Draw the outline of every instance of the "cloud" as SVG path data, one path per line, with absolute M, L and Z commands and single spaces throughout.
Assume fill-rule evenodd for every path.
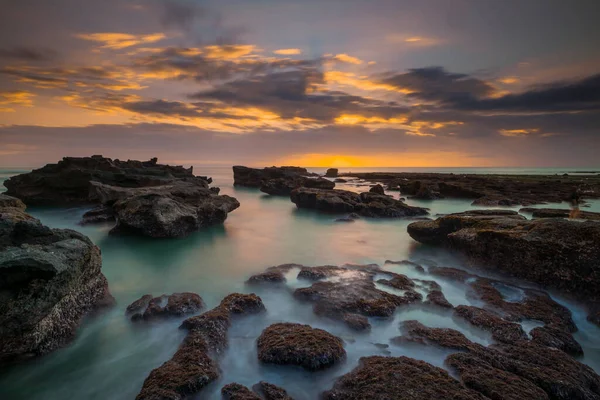
M 283 55 L 298 55 L 302 53 L 302 52 L 300 49 L 296 48 L 289 48 L 285 49 L 280 49 L 273 51 L 274 54 Z
M 32 98 L 36 95 L 30 92 L 19 90 L 9 91 L 0 92 L 0 112 L 14 112 L 14 106 L 21 106 L 32 107 L 33 103 Z
M 395 34 L 391 34 L 386 36 L 386 41 L 390 43 L 397 44 L 403 44 L 410 47 L 430 47 L 439 45 L 443 43 L 444 41 L 440 39 L 432 37 L 421 36 L 417 35 Z
M 87 33 L 76 34 L 75 37 L 85 40 L 96 42 L 101 44 L 100 48 L 118 50 L 142 44 L 154 43 L 166 38 L 165 33 L 158 33 L 135 35 L 136 34 L 123 33 L 107 32 L 105 33 L 95 33 L 85 34 Z
M 15 60 L 33 62 L 38 62 L 51 61 L 56 58 L 57 54 L 54 50 L 46 49 L 39 49 L 20 46 L 22 47 L 18 47 L 6 48 L 0 49 L 0 60 L 4 59 L 9 60 Z
M 339 61 L 346 63 L 352 64 L 359 65 L 363 63 L 363 61 L 358 58 L 349 55 L 344 53 L 340 54 L 336 54 L 333 58 Z
M 508 85 L 516 84 L 520 82 L 520 79 L 516 77 L 512 76 L 507 76 L 509 77 L 505 77 L 498 79 L 498 82 Z
M 503 129 L 499 130 L 499 132 L 502 136 L 509 137 L 522 137 L 530 135 L 539 132 L 539 129 L 535 128 L 530 128 L 528 129 Z

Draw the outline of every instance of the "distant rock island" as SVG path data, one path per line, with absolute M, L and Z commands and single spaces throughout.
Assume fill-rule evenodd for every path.
M 333 189 L 336 183 L 318 176 L 317 174 L 309 173 L 306 168 L 288 166 L 276 167 L 269 167 L 261 169 L 252 168 L 241 166 L 233 166 L 234 181 L 234 185 L 254 188 L 258 188 L 263 192 L 272 195 L 289 196 L 292 191 L 297 188 L 302 187 L 324 189 Z

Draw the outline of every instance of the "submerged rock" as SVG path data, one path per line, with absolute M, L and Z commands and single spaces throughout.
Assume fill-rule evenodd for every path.
M 220 376 L 220 371 L 218 367 L 218 356 L 227 348 L 227 333 L 233 316 L 263 312 L 265 308 L 260 297 L 253 294 L 246 295 L 237 293 L 229 295 L 222 300 L 219 306 L 198 316 L 189 318 L 183 322 L 182 327 L 188 330 L 188 334 L 179 348 L 171 359 L 152 371 L 146 379 L 140 392 L 137 396 L 136 400 L 177 399 L 182 399 L 196 393 Z
M 231 383 L 224 386 L 221 390 L 223 400 L 263 400 L 257 394 L 253 392 L 245 386 L 237 383 Z
M 331 366 L 345 357 L 346 353 L 341 339 L 323 330 L 313 328 L 307 325 L 292 323 L 280 323 L 272 325 L 265 329 L 257 340 L 258 356 L 259 360 L 265 363 L 285 365 L 297 365 L 312 371 L 323 369 Z
M 415 320 L 403 321 L 400 325 L 400 329 L 402 336 L 396 337 L 391 339 L 392 343 L 397 344 L 411 343 L 428 344 L 461 351 L 468 351 L 478 346 L 470 341 L 464 334 L 456 330 L 448 328 L 430 328 Z
M 116 220 L 115 216 L 114 211 L 111 207 L 104 205 L 100 205 L 84 213 L 80 222 L 80 225 L 85 225 L 101 223 L 106 222 L 112 222 Z
M 454 315 L 463 318 L 475 326 L 488 331 L 492 333 L 492 337 L 496 340 L 500 342 L 511 344 L 528 339 L 527 335 L 519 324 L 503 320 L 500 316 L 489 311 L 479 308 L 471 306 L 460 305 L 455 308 Z
M 570 355 L 575 356 L 580 356 L 584 354 L 581 346 L 573 337 L 570 333 L 563 330 L 544 326 L 546 327 L 538 327 L 533 329 L 530 333 L 532 341 L 543 346 L 550 347 L 561 350 Z
M 227 218 L 227 214 L 239 207 L 239 203 L 235 198 L 225 195 L 219 195 L 195 181 L 177 181 L 172 184 L 147 188 L 122 188 L 100 184 L 95 182 L 91 184 L 93 193 L 106 205 L 110 205 L 116 216 L 117 223 L 111 232 L 112 234 L 125 233 L 130 233 L 159 238 L 164 237 L 180 237 L 185 236 L 204 227 L 223 222 Z
M 445 399 L 468 400 L 484 400 L 484 396 L 466 387 L 448 375 L 446 371 L 422 361 L 406 357 L 392 357 L 373 356 L 361 358 L 359 366 L 336 381 L 332 389 L 323 394 L 323 399 L 329 400 L 388 399 L 412 399 L 416 400 Z
M 597 261 L 600 257 L 600 223 L 592 221 L 581 222 L 562 219 L 547 219 L 527 220 L 511 211 L 484 210 L 479 212 L 473 211 L 445 216 L 432 221 L 420 221 L 412 223 L 408 226 L 408 232 L 413 239 L 427 244 L 444 244 L 467 255 L 484 266 L 494 268 L 517 277 L 535 282 L 547 287 L 557 288 L 592 301 L 598 298 L 600 291 L 600 266 Z
M 266 400 L 293 400 L 284 389 L 273 384 L 263 381 L 261 381 L 253 386 L 253 391 L 261 396 Z
M 428 214 L 427 209 L 407 205 L 403 202 L 384 195 L 366 192 L 360 194 L 348 191 L 334 189 L 330 190 L 303 188 L 299 188 L 292 191 L 290 198 L 298 208 L 306 208 L 335 213 L 355 213 L 362 216 L 371 217 L 404 217 L 424 215 Z
M 149 320 L 157 318 L 172 317 L 181 316 L 198 312 L 205 307 L 203 300 L 199 295 L 194 293 L 185 292 L 183 293 L 174 293 L 170 295 L 163 295 L 158 297 L 154 297 L 148 294 L 143 296 L 128 306 L 126 310 L 126 314 L 130 315 L 131 320 L 135 321 L 140 320 Z
M 0 345 L 0 366 L 24 359 L 44 355 L 63 346 L 73 339 L 84 316 L 100 307 L 112 304 L 114 300 L 108 290 L 108 284 L 101 270 L 101 251 L 85 236 L 75 231 L 64 229 L 50 229 L 25 212 L 23 202 L 2 194 L 0 198 L 0 251 Z
M 186 179 L 193 179 L 206 187 L 213 181 L 209 178 L 194 176 L 191 167 L 187 169 L 181 166 L 173 166 L 157 164 L 157 158 L 144 162 L 132 160 L 124 161 L 114 160 L 97 155 L 90 157 L 65 157 L 56 164 L 49 164 L 41 168 L 25 174 L 14 176 L 3 183 L 7 188 L 7 195 L 18 197 L 27 204 L 34 205 L 65 205 L 94 203 L 98 200 L 90 193 L 90 182 L 94 181 L 113 186 L 134 188 L 169 184 L 177 180 Z

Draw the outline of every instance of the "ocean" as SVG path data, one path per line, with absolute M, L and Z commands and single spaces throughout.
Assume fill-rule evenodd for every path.
M 50 227 L 75 229 L 90 237 L 102 250 L 103 270 L 117 303 L 114 308 L 85 320 L 74 341 L 64 348 L 31 362 L 15 366 L 0 374 L 0 399 L 61 400 L 68 398 L 85 399 L 131 399 L 135 397 L 148 373 L 170 358 L 186 333 L 178 329 L 182 319 L 133 324 L 123 313 L 127 305 L 145 294 L 157 295 L 188 291 L 200 294 L 209 308 L 216 306 L 224 296 L 233 292 L 254 292 L 261 296 L 268 311 L 265 315 L 236 321 L 229 332 L 229 348 L 220 361 L 222 377 L 200 393 L 199 399 L 220 398 L 220 387 L 233 381 L 250 386 L 261 380 L 283 386 L 294 399 L 311 399 L 332 386 L 336 378 L 353 369 L 360 357 L 373 354 L 406 355 L 444 368 L 443 360 L 451 351 L 432 348 L 390 345 L 388 349 L 377 345 L 399 335 L 398 325 L 400 321 L 416 319 L 429 326 L 455 328 L 474 341 L 485 345 L 492 342 L 489 333 L 457 322 L 451 316 L 417 308 L 400 308 L 390 320 L 372 320 L 373 328 L 369 334 L 356 334 L 341 324 L 315 317 L 309 305 L 296 302 L 288 289 L 247 287 L 243 282 L 251 275 L 277 264 L 297 263 L 309 266 L 376 263 L 382 266 L 386 260 L 413 260 L 421 263 L 466 268 L 465 261 L 447 250 L 420 245 L 409 237 L 405 229 L 411 220 L 361 219 L 351 224 L 334 223 L 335 217 L 297 208 L 288 198 L 267 196 L 257 190 L 234 187 L 231 167 L 195 166 L 194 174 L 212 176 L 221 193 L 236 197 L 242 205 L 222 225 L 211 227 L 181 239 L 154 240 L 146 238 L 108 236 L 111 224 L 81 227 L 77 224 L 87 207 L 61 208 L 28 208 L 29 212 Z M 257 361 L 255 340 L 265 327 L 276 322 L 300 322 L 324 329 L 344 339 L 348 358 L 339 365 L 314 375 L 295 368 L 264 366 Z M 574 336 L 586 353 L 580 360 L 600 373 L 600 328 L 587 322 L 583 306 L 551 292 L 556 300 L 570 308 L 579 330 Z M 352 172 L 367 171 L 388 171 L 525 174 L 563 174 L 596 169 L 570 168 L 537 169 L 489 168 L 451 168 L 441 169 L 419 168 L 353 168 Z M 467 200 L 445 199 L 428 202 L 408 200 L 408 204 L 429 207 L 432 215 L 463 211 L 474 208 Z M 452 282 L 436 278 L 451 304 L 478 304 L 466 296 L 465 288 Z M 386 269 L 418 278 L 420 273 L 399 265 L 386 265 Z M 0 181 L 28 169 L 0 168 Z M 307 285 L 290 275 L 287 283 L 293 288 Z M 536 321 L 525 321 L 523 326 L 529 330 L 540 324 Z M 600 201 L 593 201 L 588 211 L 600 211 Z M 567 204 L 551 204 L 543 207 L 567 207 Z M 313 172 L 324 172 L 326 168 L 317 168 Z

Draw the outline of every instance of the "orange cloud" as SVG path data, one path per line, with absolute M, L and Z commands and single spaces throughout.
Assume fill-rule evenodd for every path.
M 249 55 L 256 50 L 256 46 L 252 45 L 212 45 L 204 47 L 205 53 L 207 58 L 220 59 L 228 59 L 228 60 L 240 58 Z
M 30 92 L 17 90 L 19 91 L 12 91 L 0 92 L 0 112 L 13 112 L 16 110 L 11 106 L 19 106 L 32 107 L 33 103 L 32 98 L 36 95 Z
M 300 49 L 296 48 L 290 48 L 286 49 L 281 49 L 273 51 L 274 54 L 283 55 L 297 55 L 302 53 L 302 51 Z
M 497 80 L 501 83 L 510 85 L 511 84 L 515 84 L 520 82 L 520 81 L 517 77 L 512 76 L 506 77 Z
M 539 129 L 535 128 L 532 128 L 528 129 L 503 129 L 499 130 L 499 132 L 502 136 L 509 137 L 522 137 L 527 136 L 531 134 L 539 132 Z
M 78 34 L 74 35 L 81 39 L 101 43 L 100 48 L 104 48 L 108 49 L 117 50 L 142 44 L 154 43 L 167 37 L 162 33 L 156 33 L 144 35 L 138 35 L 123 33 L 112 33 L 108 32 L 106 33 Z
M 334 60 L 335 59 L 339 61 L 351 64 L 359 65 L 363 63 L 363 61 L 358 58 L 349 55 L 344 53 L 340 54 L 338 54 L 334 56 Z
M 397 92 L 405 94 L 410 94 L 412 91 L 408 89 L 401 88 L 391 85 L 367 79 L 369 78 L 362 77 L 350 72 L 334 71 L 328 71 L 324 73 L 324 80 L 330 84 L 336 84 L 346 86 L 351 86 L 365 91 L 380 90 Z
M 386 37 L 386 41 L 390 43 L 402 43 L 410 46 L 417 47 L 429 47 L 439 45 L 443 43 L 443 40 L 431 37 L 405 35 L 401 34 L 391 34 Z

